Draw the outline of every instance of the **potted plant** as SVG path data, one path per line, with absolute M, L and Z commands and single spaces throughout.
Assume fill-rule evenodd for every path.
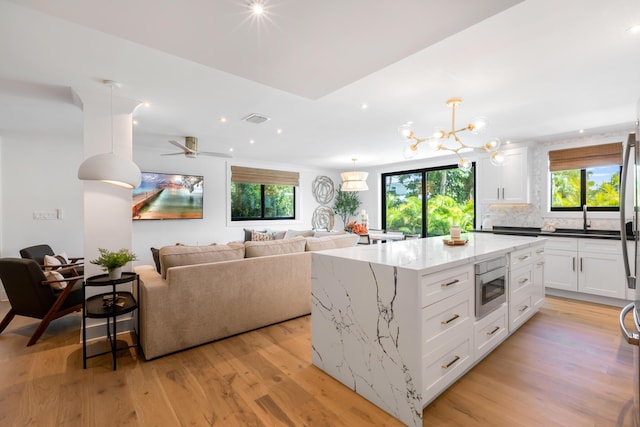
M 90 263 L 101 266 L 103 271 L 107 271 L 111 280 L 119 279 L 121 277 L 122 267 L 131 261 L 137 260 L 137 256 L 132 252 L 129 249 L 123 248 L 117 251 L 113 252 L 103 248 L 98 248 L 100 256 L 96 259 L 90 261 Z
M 344 226 L 347 227 L 351 216 L 356 215 L 357 210 L 361 203 L 357 192 L 342 191 L 340 186 L 336 194 L 333 210 L 343 221 Z

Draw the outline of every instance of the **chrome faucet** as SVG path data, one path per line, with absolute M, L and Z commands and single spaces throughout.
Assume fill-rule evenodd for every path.
M 583 230 L 586 231 L 590 226 L 590 225 L 587 220 L 587 206 L 585 203 L 583 206 Z

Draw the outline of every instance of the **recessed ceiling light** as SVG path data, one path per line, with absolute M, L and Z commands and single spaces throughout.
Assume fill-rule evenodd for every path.
M 640 24 L 637 24 L 632 26 L 626 30 L 633 34 L 640 34 Z
M 252 139 L 248 142 L 251 144 L 254 144 L 255 142 L 256 141 Z
M 504 142 L 506 143 L 504 144 L 508 144 L 507 145 L 512 143 L 510 142 L 512 141 L 508 140 Z
M 366 110 L 368 108 L 368 104 L 364 103 L 361 104 L 361 109 Z
M 282 134 L 283 130 L 279 128 L 276 130 L 277 134 Z
M 222 123 L 226 123 L 227 122 L 227 118 L 223 116 L 224 117 L 220 117 L 219 121 Z
M 147 108 L 150 107 L 151 104 L 149 103 L 151 102 L 145 101 L 143 105 Z
M 249 6 L 250 9 L 253 14 L 258 16 L 263 15 L 265 10 L 264 5 L 261 1 L 256 0 L 250 3 Z
M 132 123 L 134 124 L 132 125 L 138 125 L 138 121 L 134 119 Z
M 584 129 L 580 129 L 578 132 L 582 134 L 583 133 L 586 131 Z
M 232 148 L 233 147 L 229 148 L 229 152 L 233 152 L 235 150 Z

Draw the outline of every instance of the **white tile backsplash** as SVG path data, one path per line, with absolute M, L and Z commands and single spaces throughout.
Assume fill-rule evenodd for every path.
M 530 160 L 530 198 L 531 204 L 505 205 L 492 205 L 482 206 L 480 211 L 490 216 L 494 226 L 524 227 L 540 228 L 546 224 L 551 225 L 556 228 L 564 228 L 579 229 L 583 228 L 583 219 L 581 211 L 565 216 L 550 215 L 541 207 L 546 206 L 543 193 L 546 193 L 546 182 L 548 175 L 548 153 L 550 146 L 557 148 L 610 142 L 617 139 L 626 140 L 626 133 L 622 132 L 579 138 L 573 138 L 534 144 L 529 146 L 528 156 Z M 587 218 L 591 229 L 610 230 L 617 230 L 620 226 L 616 211 L 606 218 L 599 217 L 589 213 Z M 484 218 L 479 218 L 478 224 L 481 224 Z

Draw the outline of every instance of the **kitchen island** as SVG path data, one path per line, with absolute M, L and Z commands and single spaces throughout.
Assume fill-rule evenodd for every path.
M 469 233 L 467 245 L 453 246 L 444 245 L 442 237 L 410 240 L 324 251 L 313 254 L 312 291 L 312 363 L 354 391 L 410 426 L 422 426 L 422 409 L 486 355 L 535 312 L 544 299 L 542 279 L 535 271 L 536 265 L 542 265 L 544 238 Z M 477 320 L 475 316 L 475 263 L 503 256 L 507 259 L 507 302 L 486 317 Z

